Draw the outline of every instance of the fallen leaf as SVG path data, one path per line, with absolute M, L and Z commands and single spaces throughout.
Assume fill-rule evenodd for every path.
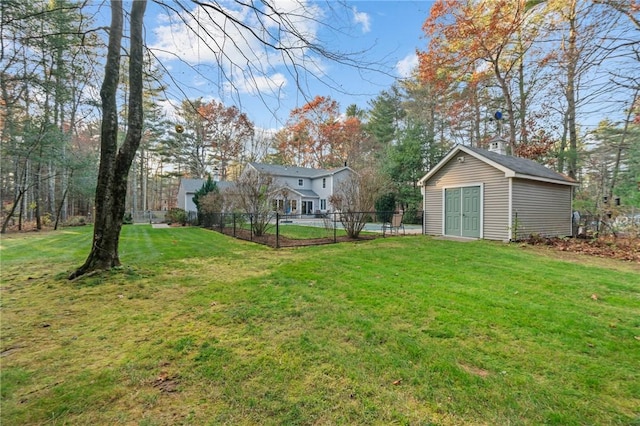
M 402 379 L 399 379 L 395 381 L 391 384 L 398 386 L 396 385 L 400 385 L 402 383 Z

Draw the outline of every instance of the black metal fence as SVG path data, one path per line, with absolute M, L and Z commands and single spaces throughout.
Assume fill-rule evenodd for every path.
M 394 235 L 422 234 L 422 225 L 405 224 L 401 221 L 392 224 L 393 212 L 347 212 L 317 213 L 313 215 L 291 215 L 273 212 L 263 214 L 217 213 L 200 215 L 199 219 L 202 226 L 233 237 L 271 246 L 276 248 L 337 243 L 338 242 L 367 240 Z
M 582 238 L 590 238 L 609 235 L 618 236 L 631 236 L 635 237 L 640 236 L 640 214 L 634 211 L 629 214 L 619 214 L 614 216 L 607 214 L 599 214 L 583 213 L 574 214 L 573 227 L 573 235 Z

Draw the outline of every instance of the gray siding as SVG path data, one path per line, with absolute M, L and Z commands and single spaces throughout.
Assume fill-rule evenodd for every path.
M 508 179 L 504 177 L 504 173 L 485 163 L 467 154 L 460 153 L 454 157 L 426 182 L 424 202 L 424 219 L 425 233 L 431 235 L 442 235 L 442 225 L 443 208 L 442 203 L 443 189 L 447 187 L 462 186 L 483 183 L 483 233 L 482 238 L 494 240 L 509 240 L 508 219 L 509 194 Z M 464 157 L 464 162 L 459 162 L 458 157 Z
M 569 186 L 521 179 L 513 179 L 513 222 L 518 238 L 525 238 L 533 234 L 549 237 L 555 236 L 559 237 L 570 236 L 572 232 L 571 222 L 572 206 L 572 187 Z
M 177 207 L 181 209 L 186 210 L 185 207 L 185 189 L 182 183 L 179 187 L 177 198 Z

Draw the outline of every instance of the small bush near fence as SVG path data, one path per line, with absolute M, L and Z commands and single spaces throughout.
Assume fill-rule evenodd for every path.
M 165 219 L 168 223 L 172 223 L 184 225 L 188 222 L 188 216 L 187 212 L 183 209 L 179 208 L 171 208 L 166 215 Z
M 275 248 L 327 244 L 348 241 L 355 241 L 370 240 L 382 236 L 382 223 L 376 220 L 376 212 L 359 212 L 355 213 L 329 213 L 303 216 L 299 215 L 288 215 L 273 213 L 266 215 L 257 215 L 234 213 L 218 213 L 209 215 L 206 219 L 206 227 L 233 237 L 267 245 Z M 345 228 L 350 229 L 355 225 L 348 220 L 361 220 L 362 224 L 354 224 L 363 228 L 354 239 L 348 235 Z

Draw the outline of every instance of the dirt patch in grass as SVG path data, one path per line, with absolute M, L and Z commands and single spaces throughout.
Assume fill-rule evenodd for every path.
M 171 377 L 166 371 L 162 371 L 154 381 L 152 386 L 160 391 L 165 393 L 169 393 L 176 392 L 179 382 L 176 377 Z
M 487 370 L 477 367 L 470 365 L 459 363 L 459 365 L 462 369 L 468 373 L 479 377 L 485 378 L 491 374 Z

